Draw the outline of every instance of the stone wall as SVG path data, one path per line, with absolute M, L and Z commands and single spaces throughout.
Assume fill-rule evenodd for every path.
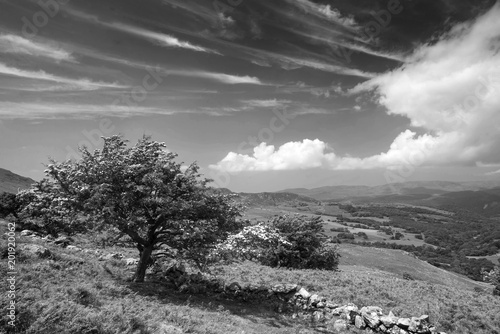
M 269 287 L 250 284 L 242 286 L 237 282 L 227 283 L 220 279 L 206 276 L 200 273 L 196 274 L 188 274 L 182 265 L 172 265 L 163 274 L 165 278 L 175 285 L 180 292 L 191 294 L 215 294 L 225 298 L 270 305 L 276 307 L 278 312 L 290 312 L 294 318 L 308 318 L 336 332 L 344 332 L 354 327 L 359 330 L 364 330 L 368 333 L 411 334 L 446 334 L 439 331 L 430 323 L 429 315 L 407 318 L 401 318 L 396 316 L 391 312 L 384 314 L 381 308 L 376 306 L 365 306 L 360 308 L 354 304 L 340 305 L 316 294 L 312 294 L 300 286 L 293 284 L 281 284 Z

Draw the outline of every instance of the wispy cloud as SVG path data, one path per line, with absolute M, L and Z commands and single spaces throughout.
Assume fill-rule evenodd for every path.
M 285 0 L 290 4 L 296 6 L 309 14 L 311 14 L 317 18 L 322 18 L 342 25 L 348 27 L 352 27 L 357 25 L 353 17 L 349 16 L 345 16 L 340 13 L 337 9 L 329 5 L 318 4 L 308 0 Z
M 193 70 L 168 70 L 168 69 L 164 71 L 170 75 L 175 75 L 189 77 L 193 77 L 207 79 L 215 81 L 226 84 L 244 84 L 261 85 L 265 85 L 257 77 L 247 76 L 240 76 L 221 73 Z
M 214 50 L 196 45 L 190 43 L 186 41 L 182 41 L 177 38 L 173 36 L 168 34 L 160 33 L 137 27 L 121 23 L 115 22 L 114 23 L 104 24 L 107 26 L 118 30 L 124 32 L 138 36 L 143 37 L 157 43 L 161 46 L 188 49 L 194 51 L 210 53 L 221 55 L 220 53 Z
M 4 53 L 21 54 L 37 57 L 49 58 L 58 61 L 63 61 L 76 62 L 71 52 L 67 51 L 53 43 L 44 43 L 24 38 L 23 37 L 11 34 L 0 34 L 0 52 Z
M 36 80 L 40 80 L 59 83 L 67 85 L 67 89 L 84 90 L 95 90 L 105 88 L 126 88 L 129 86 L 124 86 L 117 83 L 110 83 L 99 81 L 96 82 L 86 78 L 73 79 L 59 76 L 51 74 L 41 70 L 39 71 L 30 71 L 7 66 L 3 63 L 0 63 L 0 74 L 22 78 Z
M 81 19 L 97 24 L 116 30 L 147 39 L 161 46 L 175 48 L 179 48 L 186 49 L 198 52 L 212 53 L 214 54 L 221 55 L 218 51 L 193 44 L 187 41 L 183 41 L 174 36 L 167 34 L 153 31 L 132 25 L 119 22 L 113 22 L 109 23 L 101 20 L 96 16 L 74 9 L 65 8 L 65 11 L 74 16 Z
M 61 103 L 52 103 L 8 102 L 0 102 L 0 118 L 5 119 L 87 119 L 99 116 L 109 116 L 124 117 L 141 116 L 154 114 L 169 115 L 181 113 L 185 113 L 185 111 L 179 110 L 173 110 L 155 107 L 137 106 L 130 106 L 110 104 L 101 104 L 103 105 L 89 104 Z

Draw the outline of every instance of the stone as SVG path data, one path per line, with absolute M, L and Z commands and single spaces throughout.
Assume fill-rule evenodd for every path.
M 356 314 L 354 324 L 356 328 L 361 329 L 362 329 L 366 328 L 366 324 L 362 316 Z
M 295 284 L 280 284 L 273 286 L 271 289 L 272 292 L 277 293 L 283 294 L 287 294 L 295 292 L 298 286 Z
M 314 306 L 316 306 L 321 300 L 319 296 L 316 294 L 312 294 L 314 295 L 310 296 L 309 301 L 309 305 Z
M 397 322 L 397 326 L 403 329 L 408 329 L 410 325 L 411 321 L 411 319 L 407 318 L 399 318 Z
M 389 315 L 384 315 L 380 317 L 380 320 L 385 327 L 389 328 L 393 327 L 397 324 L 398 318 L 391 312 L 390 311 Z
M 66 248 L 68 250 L 75 251 L 79 251 L 82 249 L 76 246 L 70 245 L 69 244 Z
M 313 311 L 313 317 L 316 321 L 320 321 L 324 319 L 324 317 L 323 312 L 319 311 L 315 311 L 314 313 Z
M 326 304 L 325 302 L 321 301 L 322 302 L 317 303 L 316 307 L 319 308 L 325 308 Z
M 339 320 L 336 320 L 333 326 L 333 330 L 340 333 L 346 331 L 348 327 L 346 321 L 341 319 L 337 319 Z
M 226 290 L 233 291 L 237 291 L 241 290 L 241 287 L 238 282 L 233 282 L 229 284 L 226 288 Z
M 428 315 L 424 315 L 420 317 L 412 317 L 410 321 L 410 325 L 409 325 L 408 329 L 410 332 L 419 333 L 429 333 L 430 331 L 429 327 L 428 326 L 428 321 L 429 317 Z
M 57 245 L 61 245 L 59 246 L 65 247 L 75 241 L 70 237 L 64 236 L 60 236 L 54 240 L 54 243 Z
M 29 230 L 22 230 L 20 233 L 21 236 L 29 236 L 34 234 L 36 232 Z
M 51 256 L 51 252 L 46 248 L 35 244 L 27 244 L 22 247 L 22 249 L 25 251 L 29 253 L 37 256 L 42 258 L 49 257 Z
M 303 288 L 300 288 L 298 292 L 295 295 L 295 296 L 300 297 L 304 299 L 308 299 L 311 295 L 308 291 Z
M 372 306 L 367 306 L 362 308 L 359 312 L 360 312 L 367 325 L 371 328 L 377 328 L 381 321 L 379 317 L 383 315 L 382 310 L 380 307 Z
M 126 265 L 129 266 L 137 265 L 139 261 L 138 259 L 131 258 L 127 258 L 126 260 L 125 258 Z
M 339 305 L 328 301 L 328 302 L 325 303 L 325 307 L 330 309 L 334 309 L 338 307 Z

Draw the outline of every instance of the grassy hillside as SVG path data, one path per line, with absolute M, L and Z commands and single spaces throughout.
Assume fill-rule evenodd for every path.
M 314 322 L 294 319 L 290 314 L 277 314 L 274 309 L 256 304 L 226 300 L 210 295 L 189 295 L 178 292 L 173 285 L 161 280 L 161 276 L 149 274 L 145 283 L 138 284 L 128 281 L 134 269 L 120 260 L 99 261 L 96 254 L 61 248 L 22 236 L 17 233 L 16 287 L 19 322 L 17 333 L 39 334 L 68 333 L 117 334 L 155 334 L 198 333 L 202 334 L 246 333 L 280 333 L 329 333 Z M 212 268 L 212 273 L 230 282 L 272 285 L 280 283 L 296 283 L 339 304 L 355 303 L 359 306 L 374 305 L 382 307 L 386 313 L 391 310 L 399 316 L 428 314 L 439 329 L 452 333 L 469 333 L 488 334 L 500 332 L 500 299 L 490 295 L 483 286 L 445 272 L 436 271 L 402 252 L 359 248 L 342 244 L 342 264 L 339 271 L 301 270 L 275 269 L 248 262 Z M 19 249 L 26 243 L 37 243 L 49 249 L 52 255 L 43 259 Z M 105 252 L 121 252 L 128 256 L 137 256 L 135 248 L 114 248 L 100 249 Z M 88 237 L 79 237 L 75 243 L 77 247 L 97 249 Z M 0 223 L 3 248 L 6 243 L 5 223 Z M 7 301 L 6 293 L 0 296 L 1 307 L 5 309 Z M 402 279 L 402 272 L 410 273 L 416 280 Z M 6 328 L 4 314 L 0 328 Z
M 8 170 L 0 168 L 0 193 L 5 192 L 13 193 L 17 193 L 19 189 L 26 189 L 30 187 L 32 183 L 36 183 L 33 179 L 21 176 L 14 173 Z

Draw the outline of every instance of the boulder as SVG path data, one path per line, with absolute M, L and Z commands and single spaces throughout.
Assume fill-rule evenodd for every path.
M 366 328 L 366 324 L 362 316 L 356 314 L 354 323 L 356 328 L 361 329 L 362 329 Z
M 345 332 L 348 328 L 347 323 L 346 321 L 342 319 L 337 319 L 333 325 L 333 330 L 340 333 Z
M 314 295 L 310 296 L 309 301 L 309 305 L 314 306 L 316 306 L 321 300 L 321 298 L 316 294 L 312 294 Z
M 30 230 L 22 230 L 20 233 L 21 236 L 29 236 L 34 235 L 35 232 Z
M 399 318 L 397 322 L 397 326 L 400 328 L 405 329 L 405 330 L 409 328 L 411 321 L 411 319 L 407 318 Z
M 272 292 L 282 294 L 287 294 L 292 293 L 296 291 L 298 287 L 296 284 L 280 284 L 273 286 L 271 289 Z
M 311 295 L 308 291 L 303 288 L 300 288 L 298 292 L 294 295 L 297 297 L 300 297 L 304 299 L 308 299 Z
M 125 258 L 126 265 L 129 266 L 137 265 L 139 261 L 138 259 L 131 258 L 127 258 L 126 260 Z
M 237 282 L 233 282 L 229 284 L 226 288 L 226 290 L 235 292 L 241 290 L 241 287 L 239 283 Z
M 46 248 L 35 244 L 27 244 L 22 247 L 22 249 L 26 252 L 35 255 L 42 258 L 49 257 L 51 256 L 51 252 Z
M 77 247 L 78 246 L 69 245 L 65 248 L 68 250 L 75 251 L 81 251 L 81 248 Z
M 372 306 L 367 306 L 362 308 L 361 307 L 360 313 L 367 325 L 371 328 L 376 328 L 381 323 L 380 316 L 382 316 L 383 315 L 382 310 L 380 307 Z
M 398 319 L 390 310 L 389 315 L 384 315 L 380 317 L 380 320 L 385 327 L 390 328 L 394 327 L 397 323 Z
M 61 245 L 59 246 L 65 247 L 75 241 L 70 237 L 64 236 L 60 236 L 54 240 L 54 243 L 57 245 Z
M 430 330 L 428 324 L 429 317 L 428 315 L 424 315 L 420 317 L 412 317 L 410 321 L 410 324 L 408 328 L 409 331 L 412 332 L 420 334 L 423 333 L 430 333 Z

